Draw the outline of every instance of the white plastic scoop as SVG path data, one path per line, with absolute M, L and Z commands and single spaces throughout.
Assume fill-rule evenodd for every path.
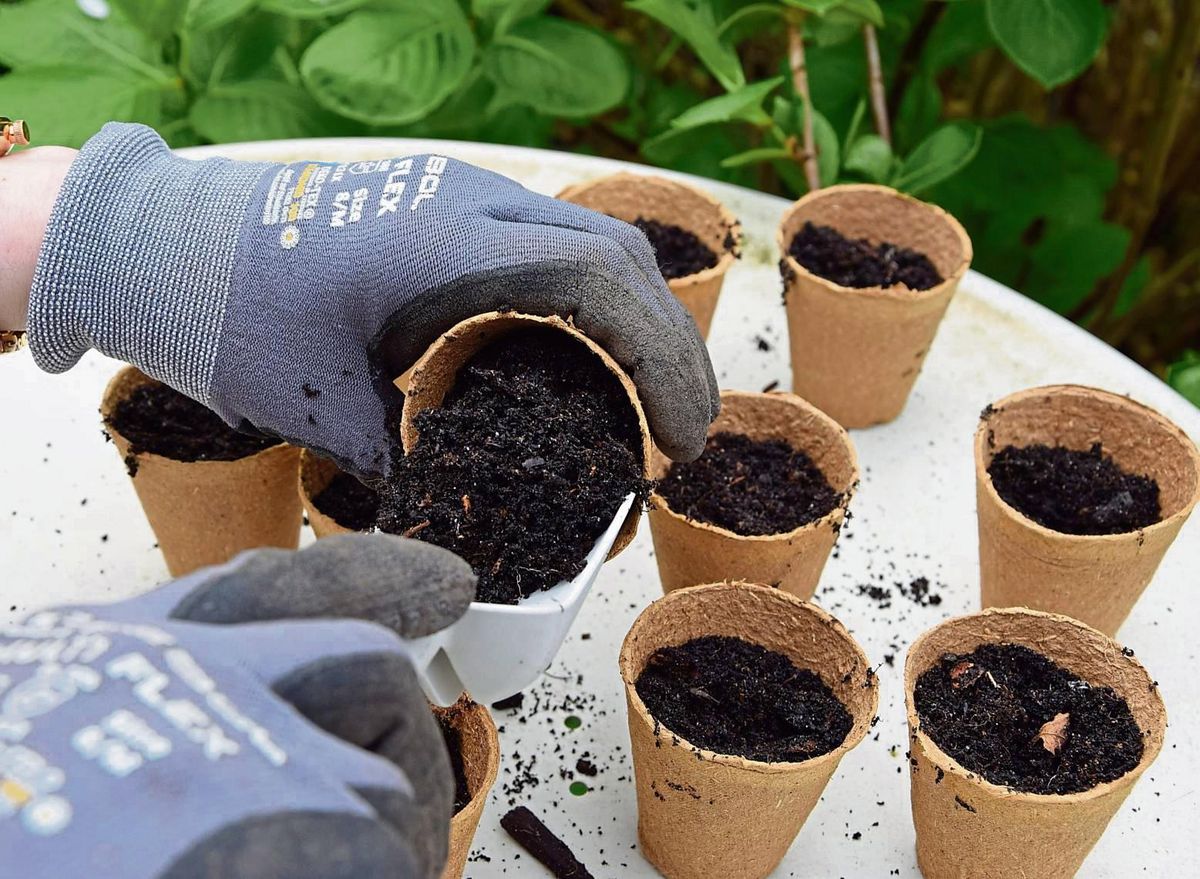
M 409 641 L 413 661 L 428 699 L 441 706 L 452 705 L 464 690 L 480 703 L 488 704 L 511 695 L 530 685 L 553 661 L 611 549 L 635 499 L 632 493 L 624 500 L 606 531 L 599 537 L 587 557 L 585 567 L 576 577 L 510 605 L 472 602 L 464 616 L 453 625 L 433 635 Z

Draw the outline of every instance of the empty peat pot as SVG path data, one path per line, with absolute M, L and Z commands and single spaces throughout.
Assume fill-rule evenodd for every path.
M 1058 385 L 1022 390 L 987 407 L 974 437 L 982 607 L 1022 606 L 1068 615 L 1111 635 L 1116 632 L 1150 582 L 1165 553 L 1200 498 L 1200 452 L 1184 432 L 1155 411 L 1128 398 L 1097 389 L 1072 385 Z M 1045 527 L 1010 506 L 998 494 L 988 470 L 994 456 L 1007 446 L 1049 445 L 1084 451 L 1098 443 L 1124 472 L 1152 477 L 1159 485 L 1160 521 L 1137 530 L 1114 534 L 1068 534 Z
M 737 259 L 741 232 L 738 222 L 722 204 L 701 189 L 664 177 L 621 172 L 568 187 L 560 192 L 557 197 L 630 223 L 642 219 L 680 228 L 696 236 L 717 257 L 716 265 L 679 277 L 667 279 L 667 286 L 692 316 L 702 336 L 707 339 L 725 275 Z
M 905 692 L 909 727 L 912 811 L 917 838 L 917 860 L 925 879 L 997 879 L 1004 876 L 1031 879 L 1067 879 L 1075 874 L 1138 779 L 1160 752 L 1167 720 L 1161 696 L 1143 667 L 1105 634 L 1068 617 L 1019 608 L 989 610 L 945 621 L 919 637 L 909 650 L 905 666 Z M 1060 795 L 1025 793 L 988 782 L 945 753 L 922 729 L 913 698 L 918 677 L 938 663 L 944 654 L 969 654 L 982 644 L 1011 643 L 1028 647 L 1095 686 L 1108 686 L 1125 700 L 1144 738 L 1141 762 L 1119 778 L 1078 793 Z
M 643 610 L 624 639 L 619 662 L 626 693 L 638 808 L 638 830 L 642 854 L 668 879 L 755 879 L 767 876 L 783 858 L 845 754 L 865 737 L 878 706 L 878 685 L 865 654 L 840 623 L 819 607 L 771 587 L 743 584 L 712 584 L 672 591 Z M 649 713 L 635 686 L 651 657 L 657 650 L 710 635 L 735 637 L 787 656 L 796 666 L 816 672 L 850 714 L 853 724 L 842 743 L 832 751 L 802 762 L 768 763 L 698 749 L 666 728 Z
M 970 264 L 973 246 L 959 221 L 941 209 L 884 186 L 855 184 L 826 187 L 804 196 L 785 212 L 777 232 L 788 322 L 794 391 L 848 428 L 864 427 L 893 420 L 901 413 L 951 299 Z M 807 222 L 832 228 L 847 238 L 891 243 L 925 254 L 944 281 L 926 290 L 912 290 L 905 286 L 848 288 L 812 273 L 789 254 L 790 243 Z
M 100 408 L 105 428 L 130 473 L 132 482 L 172 576 L 178 577 L 201 567 L 222 563 L 250 548 L 271 547 L 294 549 L 298 544 L 302 508 L 295 487 L 299 450 L 282 442 L 236 460 L 180 461 L 134 447 L 112 424 L 115 408 L 141 386 L 160 384 L 135 368 L 126 366 L 110 380 Z
M 805 452 L 840 496 L 839 504 L 825 516 L 784 533 L 747 535 L 685 516 L 683 511 L 674 510 L 660 493 L 653 493 L 648 514 L 663 591 L 728 580 L 770 584 L 806 600 L 812 596 L 841 527 L 859 477 L 856 451 L 846 431 L 834 420 L 800 397 L 785 393 L 762 393 L 728 390 L 721 393 L 721 412 L 709 429 L 709 437 L 722 432 L 742 435 L 756 441 L 784 440 L 795 450 Z M 656 450 L 652 475 L 660 481 L 670 468 L 671 462 Z
M 448 858 L 440 879 L 458 879 L 462 876 L 476 831 L 490 791 L 496 779 L 500 761 L 498 733 L 488 709 L 464 695 L 453 705 L 445 708 L 435 706 L 434 711 L 440 721 L 454 729 L 460 738 L 463 767 L 470 799 L 451 819 Z
M 464 617 L 439 633 L 410 642 L 412 655 L 427 696 L 437 704 L 451 704 L 463 690 L 484 704 L 509 696 L 531 684 L 551 664 L 605 560 L 620 553 L 636 533 L 641 508 L 633 494 L 628 495 L 607 530 L 598 537 L 580 575 L 509 605 L 472 602 Z M 440 405 L 455 382 L 459 370 L 482 348 L 510 333 L 534 326 L 549 327 L 571 335 L 592 351 L 619 380 L 636 415 L 642 438 L 643 472 L 648 478 L 652 449 L 648 424 L 631 380 L 603 349 L 561 318 L 492 312 L 465 320 L 442 335 L 414 365 L 401 419 L 401 434 L 404 448 L 409 451 L 420 441 L 415 419 L 422 410 Z

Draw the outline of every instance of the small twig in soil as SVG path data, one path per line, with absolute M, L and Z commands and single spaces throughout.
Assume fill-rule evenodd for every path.
M 579 862 L 569 848 L 548 829 L 527 807 L 520 806 L 513 809 L 501 818 L 501 826 L 514 840 L 550 871 L 558 879 L 593 879 L 592 875 L 583 864 Z
M 425 520 L 405 530 L 402 534 L 403 537 L 410 538 L 426 528 L 431 524 L 430 520 Z

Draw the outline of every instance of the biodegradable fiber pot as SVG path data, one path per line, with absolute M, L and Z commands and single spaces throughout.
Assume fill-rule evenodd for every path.
M 944 210 L 882 186 L 857 184 L 827 187 L 807 194 L 784 213 L 778 232 L 789 331 L 794 391 L 850 429 L 894 420 L 901 413 L 947 307 L 972 258 L 972 245 L 962 225 Z M 831 227 L 847 237 L 889 242 L 925 253 L 945 281 L 922 292 L 903 287 L 845 288 L 809 272 L 787 253 L 792 240 L 806 221 Z
M 544 671 L 557 653 L 605 559 L 616 556 L 634 537 L 641 508 L 632 494 L 623 503 L 606 532 L 598 538 L 580 575 L 510 606 L 473 602 L 464 617 L 442 632 L 410 642 L 413 658 L 428 697 L 439 704 L 451 704 L 464 689 L 480 702 L 491 703 L 526 687 Z M 631 380 L 601 348 L 561 318 L 492 312 L 465 320 L 442 335 L 414 366 L 402 414 L 401 431 L 404 448 L 409 451 L 419 440 L 415 419 L 421 411 L 439 405 L 456 380 L 458 371 L 477 351 L 512 331 L 532 326 L 549 326 L 570 334 L 596 354 L 621 382 L 636 413 L 642 436 L 643 473 L 648 477 L 653 448 L 646 419 Z
M 496 779 L 500 761 L 498 733 L 488 709 L 464 695 L 454 705 L 447 708 L 433 707 L 439 719 L 456 729 L 461 737 L 462 755 L 470 800 L 451 820 L 448 859 L 440 879 L 460 879 L 464 871 L 476 831 L 490 791 Z
M 716 266 L 682 277 L 668 280 L 666 285 L 692 316 L 702 336 L 707 339 L 725 275 L 736 260 L 740 231 L 739 223 L 720 202 L 698 188 L 664 177 L 621 172 L 565 188 L 557 198 L 630 222 L 642 218 L 680 227 L 697 236 L 718 258 Z
M 975 436 L 975 451 L 982 607 L 1024 606 L 1072 616 L 1110 635 L 1115 633 L 1151 580 L 1163 556 L 1200 498 L 1200 452 L 1183 431 L 1153 410 L 1127 398 L 1089 387 L 1062 385 L 1024 390 L 1002 399 L 985 410 Z M 1110 535 L 1074 535 L 1051 530 L 1022 515 L 1000 498 L 987 471 L 994 454 L 1008 445 L 1023 446 L 1038 443 L 1086 451 L 1097 441 L 1123 470 L 1153 477 L 1160 487 L 1161 521 L 1137 531 Z
M 817 606 L 770 587 L 740 583 L 697 586 L 670 592 L 645 609 L 627 633 L 620 656 L 620 671 L 625 685 L 639 815 L 638 826 L 642 853 L 667 879 L 755 879 L 767 876 L 783 858 L 844 755 L 864 738 L 878 709 L 878 690 L 866 656 L 840 623 Z M 789 656 L 797 665 L 817 672 L 853 716 L 853 728 L 836 750 L 800 763 L 764 763 L 696 748 L 654 721 L 634 687 L 650 656 L 661 647 L 677 645 L 707 635 L 734 636 Z
M 338 523 L 335 519 L 321 511 L 314 503 L 315 498 L 320 495 L 340 471 L 334 461 L 318 456 L 306 449 L 301 452 L 298 477 L 299 493 L 302 506 L 316 537 L 320 538 L 343 533 L 350 533 L 350 529 Z
M 840 505 L 824 517 L 785 533 L 766 535 L 741 535 L 714 525 L 690 519 L 671 509 L 661 494 L 653 494 L 648 515 L 663 589 L 666 593 L 678 588 L 728 580 L 772 584 L 803 599 L 811 598 L 846 515 L 846 511 L 859 478 L 856 452 L 847 432 L 830 417 L 793 394 L 722 391 L 722 411 L 709 430 L 709 436 L 722 432 L 741 434 L 756 440 L 780 439 L 808 454 L 842 498 Z M 652 475 L 661 480 L 672 463 L 656 450 Z
M 950 619 L 928 631 L 910 647 L 905 666 L 905 691 L 910 734 L 912 811 L 917 837 L 917 860 L 925 879 L 995 879 L 1014 876 L 1029 879 L 1067 879 L 1074 875 L 1140 776 L 1159 754 L 1166 726 L 1166 713 L 1160 694 L 1143 667 L 1103 633 L 1067 617 L 1011 607 Z M 1025 645 L 1093 684 L 1110 687 L 1125 699 L 1144 736 L 1144 753 L 1139 765 L 1118 779 L 1077 794 L 1053 795 L 1022 793 L 985 781 L 943 752 L 921 729 L 914 705 L 914 688 L 918 677 L 947 653 L 966 654 L 983 644 L 1003 642 Z
M 282 443 L 233 461 L 206 461 L 182 462 L 144 451 L 135 453 L 136 471 L 131 480 L 164 556 L 170 575 L 177 577 L 204 566 L 223 563 L 244 550 L 261 547 L 297 548 L 301 521 L 301 505 L 295 488 L 299 449 Z M 118 371 L 107 387 L 100 406 L 105 428 L 124 461 L 130 456 L 130 442 L 112 427 L 109 421 L 117 405 L 139 386 L 157 382 L 131 366 Z

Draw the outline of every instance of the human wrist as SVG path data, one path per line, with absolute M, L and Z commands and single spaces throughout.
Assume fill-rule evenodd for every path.
M 59 189 L 76 154 L 74 149 L 47 146 L 13 153 L 0 161 L 0 330 L 26 330 L 30 288 L 41 244 Z

